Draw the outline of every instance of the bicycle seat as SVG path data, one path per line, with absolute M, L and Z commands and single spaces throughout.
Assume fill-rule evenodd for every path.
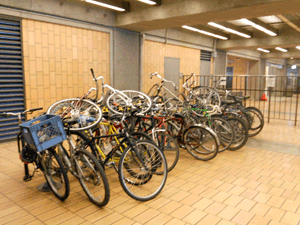
M 235 100 L 231 100 L 227 99 L 228 100 L 221 100 L 221 103 L 224 104 L 234 104 L 237 102 Z
M 118 120 L 122 119 L 122 115 L 115 114 L 111 116 L 109 116 L 110 121 L 111 120 Z
M 179 113 L 175 113 L 174 116 L 180 118 L 184 118 L 183 114 Z

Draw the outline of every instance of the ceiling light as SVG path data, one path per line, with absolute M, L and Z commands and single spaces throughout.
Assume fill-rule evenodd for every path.
M 288 50 L 287 49 L 279 48 L 281 47 L 277 47 L 274 49 L 284 52 L 288 52 Z
M 195 32 L 196 32 L 210 36 L 224 40 L 227 40 L 228 38 L 223 36 L 214 34 L 206 31 L 191 27 L 185 25 L 181 27 Z
M 256 49 L 259 51 L 263 51 L 261 52 L 269 53 L 270 51 L 265 49 L 259 48 Z
M 252 26 L 257 29 L 265 33 L 266 33 L 271 36 L 277 36 L 277 34 L 259 25 L 254 23 L 251 21 L 247 19 L 244 18 L 239 20 L 247 24 L 248 25 Z
M 237 31 L 230 28 L 228 28 L 224 26 L 217 24 L 213 22 L 210 22 L 207 24 L 223 30 L 237 35 L 247 38 L 251 38 L 251 36 Z
M 99 1 L 89 0 L 85 0 L 85 2 L 86 2 L 97 5 L 108 8 L 118 11 L 125 11 L 125 9 L 123 8 L 119 8 L 121 7 L 113 6 L 105 3 L 97 2 Z
M 144 3 L 152 5 L 156 5 L 156 2 L 149 0 L 139 0 L 140 2 L 144 2 Z
M 262 22 L 267 23 L 278 23 L 282 22 L 282 20 L 276 16 L 274 15 L 270 16 L 268 16 L 258 17 L 258 20 L 259 18 Z
M 300 50 L 300 46 L 295 47 L 299 50 Z

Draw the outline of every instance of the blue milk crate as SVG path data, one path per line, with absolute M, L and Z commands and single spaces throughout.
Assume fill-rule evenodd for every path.
M 23 136 L 27 144 L 29 144 L 30 148 L 34 149 L 40 152 L 58 144 L 62 142 L 67 139 L 67 136 L 64 129 L 60 116 L 53 115 L 47 114 L 49 115 L 44 115 L 34 119 L 26 122 L 20 125 Z

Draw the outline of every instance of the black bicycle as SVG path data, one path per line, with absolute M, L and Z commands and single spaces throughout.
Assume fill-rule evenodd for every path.
M 56 125 L 52 126 L 51 122 L 49 122 L 47 115 L 42 116 L 22 123 L 22 116 L 28 113 L 28 114 L 38 110 L 42 110 L 44 108 L 33 108 L 35 109 L 30 109 L 20 112 L 15 113 L 11 112 L 0 113 L 0 117 L 5 117 L 16 116 L 18 119 L 20 127 L 20 131 L 17 136 L 18 150 L 21 160 L 24 164 L 25 175 L 23 179 L 26 183 L 31 180 L 38 169 L 43 172 L 45 178 L 50 188 L 56 197 L 63 201 L 69 196 L 70 190 L 68 177 L 63 164 L 60 158 L 54 150 L 55 146 L 47 147 L 58 141 L 62 140 L 61 135 L 62 135 Z M 36 130 L 35 136 L 27 130 L 25 125 L 32 127 L 37 125 L 41 128 Z M 28 165 L 30 163 L 34 165 L 34 171 L 30 175 Z M 34 141 L 38 141 L 40 145 L 35 145 Z

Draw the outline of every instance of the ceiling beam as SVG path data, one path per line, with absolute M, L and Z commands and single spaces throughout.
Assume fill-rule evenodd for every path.
M 293 58 L 295 59 L 290 59 L 286 60 L 286 64 L 289 65 L 298 64 L 296 65 L 300 66 L 300 59 L 299 58 L 297 59 Z
M 297 31 L 300 32 L 300 27 L 298 26 L 287 18 L 285 16 L 281 15 L 277 15 L 278 18 L 282 20 L 282 21 L 286 23 L 291 27 Z
M 261 56 L 263 58 L 285 58 L 289 59 L 293 57 L 294 58 L 300 58 L 300 51 L 290 51 L 290 50 L 287 52 L 281 52 L 277 51 L 279 52 L 262 53 Z
M 227 22 L 225 21 L 246 18 L 254 18 L 262 16 L 274 15 L 300 12 L 300 7 L 299 0 L 254 0 L 248 1 L 232 0 L 229 2 L 222 0 L 173 0 L 163 0 L 161 7 L 146 7 L 138 10 L 137 6 L 133 7 L 130 13 L 120 14 L 116 15 L 116 26 L 130 30 L 141 31 L 155 30 L 169 28 L 180 27 L 183 25 L 187 25 L 191 26 L 199 24 L 206 24 L 209 22 Z
M 300 45 L 300 37 L 299 32 L 296 31 L 292 29 L 288 30 L 281 30 L 279 35 L 274 37 L 268 36 L 260 38 L 240 39 L 231 40 L 227 40 L 225 41 L 221 40 L 217 42 L 217 48 L 223 50 L 244 49 L 270 48 L 280 47 L 284 48 L 295 47 Z

